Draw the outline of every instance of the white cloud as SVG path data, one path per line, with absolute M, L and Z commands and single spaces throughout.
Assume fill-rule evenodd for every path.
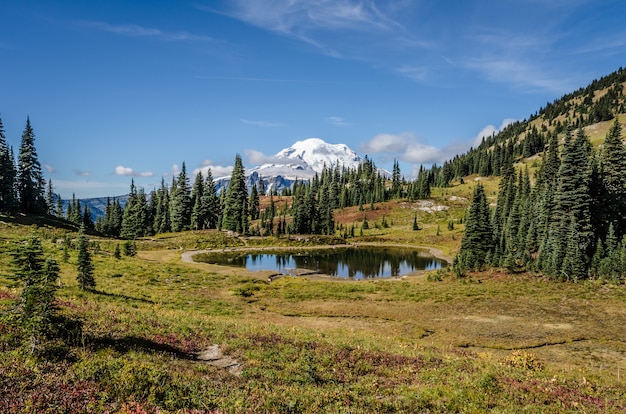
M 273 128 L 280 127 L 283 125 L 282 124 L 274 122 L 264 121 L 260 121 L 244 119 L 240 119 L 240 122 L 249 125 L 256 126 L 264 128 Z
M 233 166 L 225 166 L 213 165 L 210 160 L 205 160 L 200 168 L 197 168 L 192 171 L 192 173 L 194 176 L 198 174 L 198 172 L 202 172 L 203 176 L 206 177 L 209 169 L 211 170 L 212 177 L 215 179 L 230 176 L 233 170 Z
M 517 120 L 509 118 L 505 118 L 502 122 L 499 128 L 497 128 L 493 125 L 488 125 L 483 128 L 477 135 L 474 139 L 472 145 L 476 147 L 481 144 L 483 138 L 487 138 L 493 135 L 498 133 L 511 124 L 517 121 Z
M 336 116 L 330 116 L 326 118 L 325 117 L 325 122 L 335 126 L 337 126 L 341 127 L 350 126 L 350 122 L 349 124 L 344 118 Z
M 123 166 L 119 165 L 115 167 L 114 174 L 117 175 L 125 176 L 138 177 L 151 177 L 155 175 L 151 172 L 135 172 L 132 168 Z
M 366 143 L 360 146 L 360 151 L 369 154 L 379 154 L 389 158 L 395 158 L 406 162 L 418 164 L 431 164 L 437 162 L 442 162 L 445 158 L 444 152 L 440 149 L 433 146 L 423 144 L 418 142 L 414 133 L 410 132 L 405 132 L 398 134 L 378 134 Z

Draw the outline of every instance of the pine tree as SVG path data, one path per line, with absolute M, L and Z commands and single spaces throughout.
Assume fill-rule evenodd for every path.
M 251 193 L 249 199 L 249 205 L 248 209 L 250 216 L 251 220 L 258 220 L 260 211 L 259 208 L 259 195 L 256 184 L 252 188 Z
M 185 162 L 183 162 L 176 183 L 175 187 L 173 186 L 171 191 L 170 208 L 170 216 L 172 231 L 178 232 L 190 229 L 192 208 L 191 201 L 191 193 L 189 185 L 189 181 L 187 176 Z
M 204 180 L 201 172 L 198 172 L 192 189 L 191 202 L 192 206 L 191 223 L 191 228 L 194 230 L 200 230 L 205 228 L 208 212 L 206 211 L 206 207 L 203 203 L 204 198 Z
M 606 137 L 600 157 L 602 168 L 603 193 L 601 203 L 603 210 L 603 218 L 604 223 L 612 223 L 617 237 L 620 238 L 626 233 L 626 148 L 621 136 L 621 126 L 617 118 Z
M 20 210 L 25 212 L 36 213 L 45 213 L 45 208 L 44 189 L 45 185 L 40 164 L 38 160 L 36 150 L 34 144 L 34 133 L 31 126 L 29 118 L 27 118 L 26 125 L 23 134 L 18 159 L 17 184 L 17 190 L 20 203 Z
M 55 261 L 50 259 L 44 261 L 42 245 L 38 238 L 33 236 L 27 240 L 20 242 L 12 253 L 12 264 L 14 272 L 11 277 L 21 288 L 21 293 L 15 304 L 15 309 L 18 326 L 23 331 L 24 343 L 32 354 L 36 351 L 43 340 L 50 336 L 54 328 L 54 322 L 57 315 L 57 310 L 55 302 L 56 281 L 58 277 L 59 268 Z
M 218 221 L 221 216 L 220 203 L 219 197 L 217 196 L 212 174 L 211 170 L 209 169 L 206 176 L 203 196 L 202 201 L 203 208 L 206 212 L 206 221 L 203 225 L 203 228 L 208 229 L 214 229 L 218 227 Z
M 52 184 L 52 180 L 50 179 L 49 178 L 48 183 L 46 195 L 46 213 L 53 216 L 56 215 L 56 212 L 54 200 L 55 197 Z
M 592 147 L 582 128 L 577 131 L 576 139 L 572 137 L 571 127 L 566 129 L 563 153 L 556 180 L 556 189 L 554 189 L 552 215 L 547 219 L 543 219 L 547 224 L 539 252 L 538 263 L 540 269 L 554 277 L 565 278 L 576 278 L 587 277 L 587 270 L 595 249 L 591 215 L 592 200 L 590 196 L 591 168 Z M 549 189 L 546 194 L 551 194 Z
M 13 209 L 15 206 L 15 178 L 16 178 L 14 161 L 10 149 L 7 144 L 5 134 L 3 127 L 2 121 L 0 118 L 0 211 L 7 211 Z
M 394 198 L 400 198 L 401 194 L 400 173 L 400 169 L 399 164 L 397 160 L 394 160 L 392 174 L 392 182 L 391 193 L 392 193 L 391 197 Z
M 469 210 L 467 219 L 465 225 L 465 233 L 462 240 L 460 249 L 456 261 L 460 269 L 479 269 L 486 264 L 488 256 L 492 254 L 494 249 L 493 234 L 493 229 L 491 225 L 489 209 L 484 189 L 480 183 L 475 188 Z
M 84 226 L 81 226 L 78 236 L 77 241 L 78 258 L 77 259 L 77 280 L 81 290 L 91 290 L 95 289 L 96 283 L 93 274 L 93 270 L 94 270 L 90 254 L 88 250 L 88 241 L 84 233 L 85 231 Z
M 225 194 L 221 224 L 223 229 L 229 230 L 244 234 L 247 233 L 247 218 L 248 196 L 245 181 L 245 172 L 241 156 L 237 154 L 235 160 L 234 167 L 231 175 L 231 179 Z
M 130 193 L 123 210 L 120 233 L 120 237 L 127 239 L 134 239 L 139 236 L 140 228 L 140 223 L 138 222 L 137 207 L 138 202 L 137 191 L 132 178 L 131 180 Z

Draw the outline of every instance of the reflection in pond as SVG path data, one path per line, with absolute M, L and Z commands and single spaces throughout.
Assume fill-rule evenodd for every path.
M 302 274 L 307 272 L 324 274 L 334 276 L 358 279 L 399 276 L 419 270 L 432 270 L 447 266 L 445 261 L 437 258 L 423 250 L 403 248 L 369 247 L 353 247 L 347 248 L 322 249 L 296 253 L 292 251 L 270 252 L 237 252 L 202 254 L 194 256 L 194 260 L 221 265 L 244 267 L 251 271 L 264 270 L 275 270 L 282 274 L 291 275 Z

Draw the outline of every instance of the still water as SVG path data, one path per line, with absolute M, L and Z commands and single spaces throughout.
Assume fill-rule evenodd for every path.
M 423 250 L 403 248 L 371 247 L 352 247 L 348 248 L 325 249 L 294 252 L 237 252 L 202 254 L 194 256 L 194 260 L 221 265 L 244 267 L 250 271 L 265 270 L 274 270 L 281 274 L 290 275 L 301 274 L 307 271 L 344 278 L 361 279 L 394 277 L 406 274 L 419 270 L 432 270 L 447 266 L 447 262 L 437 258 Z

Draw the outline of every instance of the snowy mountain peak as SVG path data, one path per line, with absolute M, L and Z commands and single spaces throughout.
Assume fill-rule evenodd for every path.
M 291 147 L 281 150 L 272 158 L 271 162 L 251 168 L 246 171 L 248 189 L 262 181 L 266 194 L 276 191 L 280 193 L 284 189 L 291 188 L 296 180 L 305 181 L 312 179 L 316 174 L 320 174 L 325 168 L 337 166 L 352 169 L 357 168 L 363 160 L 359 155 L 344 144 L 330 144 L 319 138 L 311 138 L 295 142 Z M 223 177 L 216 180 L 216 190 L 221 191 L 227 187 L 231 177 Z
M 344 144 L 330 144 L 319 138 L 311 138 L 294 143 L 291 147 L 282 150 L 276 154 L 276 158 L 283 158 L 304 161 L 310 168 L 319 173 L 323 171 L 324 167 L 340 166 L 344 166 L 348 168 L 355 168 L 363 161 L 359 155 Z

